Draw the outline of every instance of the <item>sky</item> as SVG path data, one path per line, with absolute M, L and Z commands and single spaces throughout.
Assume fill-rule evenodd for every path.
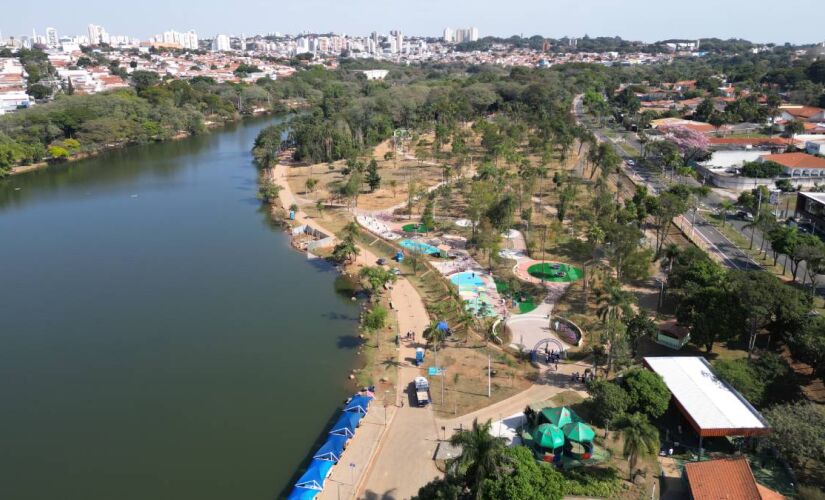
M 385 33 L 395 28 L 412 35 L 440 36 L 444 27 L 478 27 L 481 36 L 540 35 L 553 38 L 568 36 L 620 36 L 625 39 L 651 41 L 673 38 L 693 39 L 702 37 L 743 38 L 757 42 L 819 43 L 825 41 L 825 11 L 820 0 L 459 0 L 164 0 L 141 0 L 137 2 L 120 2 L 109 0 L 39 0 L 35 2 L 13 0 L 6 4 L 0 17 L 0 30 L 4 37 L 31 33 L 33 28 L 42 35 L 47 27 L 55 27 L 60 35 L 85 34 L 89 23 L 101 25 L 111 34 L 143 38 L 171 29 L 182 31 L 195 29 L 201 38 L 209 38 L 218 33 L 233 34 L 298 33 L 304 31 L 354 34 Z

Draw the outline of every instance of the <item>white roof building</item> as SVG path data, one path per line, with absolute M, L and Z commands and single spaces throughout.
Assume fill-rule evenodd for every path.
M 770 432 L 769 425 L 757 410 L 738 392 L 716 376 L 708 362 L 703 357 L 675 357 L 645 357 L 644 362 L 647 367 L 661 376 L 671 392 L 676 405 L 700 437 L 725 436 L 750 436 L 763 435 Z

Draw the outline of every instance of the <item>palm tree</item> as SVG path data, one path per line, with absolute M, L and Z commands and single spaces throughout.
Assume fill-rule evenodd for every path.
M 463 471 L 466 485 L 471 491 L 475 498 L 481 498 L 481 485 L 484 480 L 495 476 L 499 471 L 501 464 L 501 453 L 505 448 L 505 442 L 503 438 L 493 436 L 490 431 L 491 427 L 491 421 L 481 424 L 475 418 L 471 429 L 459 431 L 450 438 L 450 443 L 454 446 L 460 446 L 462 450 L 461 455 L 452 461 L 450 465 L 454 470 Z
M 733 201 L 729 200 L 723 200 L 719 206 L 720 213 L 722 216 L 723 228 L 726 224 L 726 220 L 728 215 L 730 211 L 734 209 L 735 205 Z
M 342 231 L 343 238 L 348 238 L 354 240 L 358 236 L 359 232 L 359 227 L 357 223 L 353 221 L 351 221 L 345 225 Z
M 442 344 L 446 336 L 446 332 L 438 328 L 438 321 L 431 321 L 427 327 L 424 330 L 422 334 L 424 338 L 429 342 L 427 343 L 433 344 L 434 349 L 437 351 L 438 347 Z
M 659 447 L 659 434 L 657 429 L 649 423 L 645 416 L 639 413 L 626 416 L 621 423 L 622 435 L 624 443 L 623 450 L 624 456 L 628 459 L 629 467 L 629 480 L 633 481 L 633 474 L 639 458 L 647 456 L 655 455 Z
M 609 343 L 608 350 L 607 369 L 608 373 L 612 371 L 614 355 L 617 344 L 618 337 L 620 333 L 619 326 L 620 321 L 623 316 L 629 316 L 632 312 L 631 304 L 635 301 L 635 297 L 632 293 L 622 290 L 620 282 L 612 278 L 608 278 L 597 292 L 596 297 L 598 306 L 597 313 L 605 325 L 606 323 Z
M 635 301 L 635 297 L 632 293 L 622 290 L 621 285 L 618 281 L 612 278 L 608 278 L 602 285 L 596 294 L 596 299 L 598 306 L 597 313 L 602 322 L 606 323 L 610 320 L 619 320 L 623 317 L 632 313 L 631 306 Z
M 674 243 L 670 243 L 663 250 L 663 255 L 668 265 L 668 275 L 672 270 L 673 264 L 681 251 L 679 246 Z

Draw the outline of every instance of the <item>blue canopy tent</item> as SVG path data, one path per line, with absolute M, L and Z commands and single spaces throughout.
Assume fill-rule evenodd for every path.
M 324 484 L 332 468 L 335 464 L 333 462 L 325 460 L 313 459 L 305 473 L 301 476 L 295 484 L 296 489 L 300 488 L 320 491 L 323 490 Z
M 346 444 L 348 437 L 340 435 L 330 435 L 322 447 L 314 454 L 313 459 L 327 460 L 329 461 L 338 462 Z
M 333 426 L 329 433 L 335 435 L 344 436 L 348 438 L 353 437 L 362 415 L 357 412 L 343 412 L 341 416 Z
M 318 490 L 296 487 L 295 486 L 287 497 L 287 500 L 314 500 L 320 492 Z
M 369 407 L 372 398 L 368 396 L 357 395 L 351 398 L 350 402 L 345 406 L 344 411 L 347 412 L 356 412 L 365 415 Z

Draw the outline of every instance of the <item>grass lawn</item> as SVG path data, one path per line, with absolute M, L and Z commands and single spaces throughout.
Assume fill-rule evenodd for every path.
M 576 281 L 582 278 L 583 274 L 583 270 L 579 268 L 566 264 L 556 263 L 545 263 L 534 264 L 528 268 L 528 272 L 531 276 L 552 282 L 569 282 Z

